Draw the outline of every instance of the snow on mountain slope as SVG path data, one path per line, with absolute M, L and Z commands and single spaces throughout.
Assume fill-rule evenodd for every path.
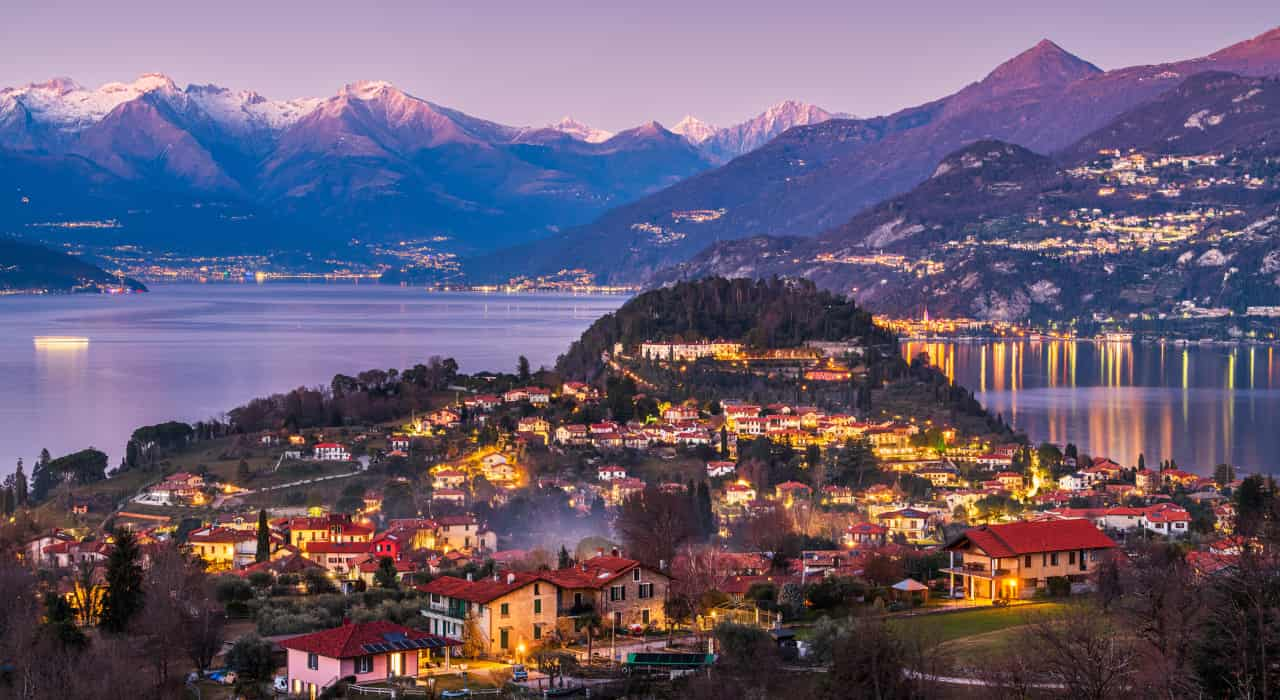
M 130 83 L 111 82 L 94 89 L 87 89 L 68 78 L 55 78 L 43 83 L 34 83 L 19 87 L 0 89 L 0 116 L 16 111 L 16 106 L 21 105 L 36 123 L 61 131 L 76 133 L 96 124 L 121 105 L 148 94 L 158 94 L 175 107 L 185 112 L 192 102 L 213 120 L 236 131 L 251 129 L 283 130 L 319 105 L 322 100 L 310 98 L 287 101 L 273 101 L 251 91 L 233 91 L 213 85 L 193 85 L 181 90 L 169 77 L 159 73 L 147 73 Z
M 548 125 L 550 129 L 566 134 L 576 139 L 590 143 L 601 143 L 613 137 L 615 133 L 591 127 L 566 115 L 558 122 Z
M 187 95 L 216 122 L 230 126 L 236 126 L 246 130 L 261 129 L 277 132 L 289 127 L 321 104 L 323 100 L 316 98 L 303 98 L 285 101 L 270 100 L 250 90 L 234 91 L 214 85 L 190 85 L 186 91 Z
M 687 115 L 673 127 L 671 131 L 684 137 L 692 144 L 699 145 L 711 138 L 719 129 L 691 115 Z

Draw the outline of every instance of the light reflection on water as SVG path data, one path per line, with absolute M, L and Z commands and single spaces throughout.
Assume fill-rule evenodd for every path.
M 592 321 L 624 303 L 625 296 L 525 295 L 438 293 L 398 287 L 333 283 L 329 284 L 203 285 L 157 285 L 150 294 L 107 297 L 5 297 L 0 302 L 0 477 L 9 472 L 20 456 L 30 465 L 43 446 L 56 455 L 93 445 L 109 453 L 115 466 L 128 435 L 138 426 L 172 419 L 192 421 L 213 417 L 257 395 L 328 383 L 336 372 L 352 374 L 371 368 L 405 368 L 435 355 L 456 358 L 464 371 L 514 370 L 517 356 L 525 354 L 533 366 L 550 365 Z
M 1251 471 L 1276 472 L 1276 457 L 1280 451 L 1280 357 L 1272 346 L 1216 346 L 1012 340 L 984 342 L 905 342 L 901 349 L 907 358 L 923 353 L 952 380 L 973 389 L 983 404 L 1036 441 L 1073 442 L 1090 455 L 1105 455 L 1131 466 L 1143 452 L 1149 465 L 1171 457 L 1183 468 L 1209 474 L 1216 463 L 1227 461 Z

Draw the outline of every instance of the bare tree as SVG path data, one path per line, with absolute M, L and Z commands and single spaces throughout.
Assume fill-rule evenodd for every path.
M 1022 630 L 1017 648 L 1041 674 L 1045 681 L 1063 686 L 1070 697 L 1097 700 L 1128 695 L 1132 689 L 1139 657 L 1132 642 L 1114 626 L 1103 613 L 1087 603 L 1069 605 L 1058 613 L 1035 616 Z

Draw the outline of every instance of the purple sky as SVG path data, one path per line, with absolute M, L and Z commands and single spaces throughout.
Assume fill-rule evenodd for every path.
M 200 2 L 141 0 L 8 0 L 0 30 L 0 85 L 15 85 L 65 74 L 90 87 L 152 71 L 170 74 L 179 84 L 211 82 L 234 88 L 252 88 L 272 98 L 331 95 L 344 83 L 360 79 L 388 79 L 415 95 L 483 117 L 516 125 L 547 123 L 567 114 L 601 128 L 622 129 L 653 118 L 670 126 L 687 112 L 719 125 L 741 120 L 782 99 L 794 98 L 869 117 L 938 97 L 981 77 L 998 63 L 1046 37 L 1104 68 L 1198 56 L 1280 25 L 1275 0 L 1200 2 L 1133 0 L 1077 0 L 1046 6 L 1024 0 L 870 3 L 845 0 L 701 2 L 697 0 L 630 2 L 548 0 L 352 2 L 273 0 Z

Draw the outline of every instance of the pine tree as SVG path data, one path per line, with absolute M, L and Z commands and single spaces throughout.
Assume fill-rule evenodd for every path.
M 30 494 L 30 502 L 38 504 L 47 499 L 50 493 L 57 485 L 60 480 L 60 475 L 56 474 L 51 465 L 51 458 L 47 449 L 43 449 L 39 459 L 33 470 Z
M 1137 467 L 1138 471 L 1142 471 L 1146 469 L 1145 457 L 1144 453 L 1140 453 L 1138 458 Z
M 0 489 L 0 515 L 8 516 L 14 513 L 16 506 L 14 492 L 12 486 L 5 486 Z
M 103 600 L 100 626 L 107 632 L 119 634 L 124 632 L 130 623 L 142 609 L 144 603 L 143 574 L 140 562 L 140 551 L 134 533 L 122 528 L 117 528 L 112 531 L 114 547 L 108 559 L 105 577 L 107 588 Z
M 572 566 L 572 561 L 566 547 L 562 544 L 558 556 L 557 568 L 562 569 L 566 569 Z
M 525 356 L 521 355 L 518 359 L 517 372 L 518 379 L 522 382 L 528 382 L 531 377 L 530 365 L 529 361 Z
M 270 532 L 268 528 L 267 515 L 264 508 L 259 512 L 257 535 L 257 541 L 255 557 L 256 562 L 264 562 L 270 557 Z

